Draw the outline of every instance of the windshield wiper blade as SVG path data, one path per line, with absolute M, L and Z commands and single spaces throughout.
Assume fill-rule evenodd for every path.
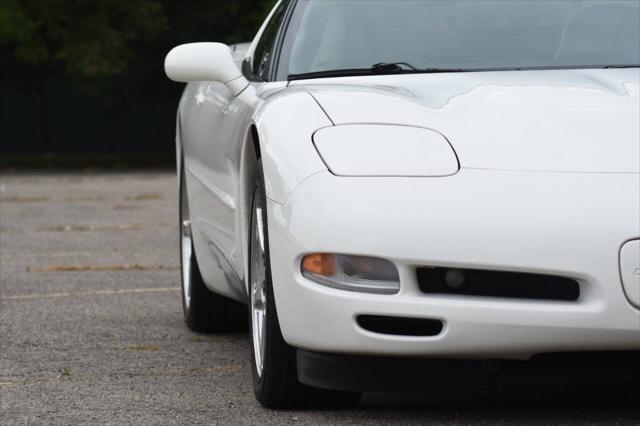
M 296 80 L 322 78 L 354 76 L 382 75 L 387 74 L 420 74 L 443 73 L 455 73 L 489 71 L 509 71 L 571 69 L 594 68 L 611 69 L 634 68 L 640 68 L 640 64 L 634 64 L 573 66 L 523 67 L 472 68 L 416 68 L 410 64 L 404 62 L 388 63 L 381 62 L 373 65 L 369 68 L 345 69 L 340 69 L 294 74 L 288 76 L 289 81 Z
M 334 77 L 357 76 L 394 74 L 413 73 L 435 73 L 462 72 L 465 70 L 458 68 L 425 68 L 423 69 L 417 68 L 410 64 L 405 62 L 388 63 L 382 62 L 373 65 L 369 68 L 339 69 L 294 74 L 290 74 L 287 79 L 289 81 L 305 79 L 326 78 Z M 406 68 L 402 68 L 403 64 Z
M 411 72 L 415 69 L 410 64 L 402 63 L 377 63 L 368 68 L 340 69 L 310 72 L 297 74 L 290 74 L 288 77 L 288 81 L 304 79 L 325 78 L 335 77 L 354 76 L 385 74 L 393 74 L 405 72 L 406 70 L 399 65 L 403 64 L 411 68 Z
M 395 62 L 391 63 L 381 62 L 372 65 L 371 70 L 377 73 L 400 73 L 407 70 L 400 65 L 407 67 L 411 71 L 419 70 L 416 67 L 406 62 Z
M 289 81 L 305 79 L 325 78 L 336 77 L 351 76 L 372 75 L 373 73 L 371 69 L 367 68 L 359 68 L 357 69 L 339 69 L 320 71 L 309 72 L 296 74 L 292 74 L 288 75 L 287 80 Z

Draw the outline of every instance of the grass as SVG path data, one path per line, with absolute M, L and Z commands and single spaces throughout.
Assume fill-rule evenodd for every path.
M 60 376 L 64 378 L 68 378 L 71 377 L 72 373 L 71 369 L 66 367 L 64 367 L 59 369 Z

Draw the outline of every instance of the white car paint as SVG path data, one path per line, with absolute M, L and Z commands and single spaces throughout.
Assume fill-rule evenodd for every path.
M 640 267 L 639 263 L 640 255 L 640 240 L 633 240 L 625 243 L 621 249 L 620 254 L 620 271 L 625 292 L 631 303 L 640 309 Z
M 230 90 L 233 96 L 237 96 L 247 87 L 248 82 L 237 66 L 230 47 L 221 43 L 204 42 L 200 43 L 191 43 L 178 46 L 174 48 L 165 56 L 165 69 L 169 78 L 175 81 L 183 82 L 194 81 L 217 81 L 226 85 Z M 202 65 L 216 63 L 216 67 Z
M 460 169 L 455 153 L 446 138 L 433 130 L 412 126 L 383 125 L 379 124 L 352 124 L 328 127 L 317 131 L 313 136 L 314 145 L 328 168 L 333 174 L 341 176 L 445 176 L 454 174 Z
M 350 77 L 250 84 L 245 88 L 205 81 L 187 84 L 178 111 L 177 152 L 186 176 L 195 251 L 208 289 L 246 302 L 249 184 L 257 148 L 262 158 L 268 203 L 268 223 L 274 291 L 281 329 L 286 342 L 296 347 L 334 353 L 524 358 L 545 351 L 640 349 L 637 242 L 640 233 L 640 68 L 481 72 Z M 581 285 L 581 297 L 575 302 L 502 299 L 453 295 L 426 295 L 417 288 L 416 266 L 440 266 L 545 273 L 575 278 Z M 380 257 L 393 261 L 400 273 L 401 291 L 393 296 L 357 293 L 323 287 L 301 276 L 301 257 L 311 252 L 330 252 Z M 354 322 L 358 313 L 441 319 L 446 327 L 434 337 L 411 337 L 376 334 L 363 329 Z M 422 146 L 409 128 L 428 133 Z M 384 163 L 384 146 L 389 150 L 389 162 Z M 248 56 L 255 50 L 255 41 L 247 49 Z
M 242 284 L 246 259 L 246 203 L 241 166 L 251 123 L 257 127 L 265 173 L 274 288 L 281 328 L 286 341 L 296 347 L 327 352 L 371 354 L 524 357 L 546 351 L 640 349 L 639 312 L 625 295 L 620 276 L 640 267 L 640 261 L 632 255 L 619 262 L 621 245 L 640 236 L 640 174 L 639 69 L 620 70 L 577 70 L 361 77 L 264 84 L 258 88 L 255 108 L 235 98 L 219 83 L 189 84 L 181 103 L 182 141 L 193 208 L 196 249 L 209 288 L 243 301 Z M 312 136 L 336 127 L 356 123 L 382 123 L 430 128 L 447 137 L 460 161 L 460 172 L 446 177 L 342 177 L 331 174 L 314 147 Z M 576 278 L 582 286 L 578 302 L 504 300 L 466 296 L 427 296 L 418 290 L 414 270 L 419 265 L 461 267 L 546 273 Z M 336 252 L 382 257 L 392 260 L 400 270 L 402 292 L 391 296 L 347 292 L 319 286 L 300 275 L 300 257 L 309 252 Z M 362 313 L 443 319 L 446 329 L 436 337 L 408 337 L 374 334 L 359 327 L 353 318 Z M 363 145 L 344 139 L 345 154 L 355 166 Z M 423 156 L 422 147 L 400 143 L 407 156 Z M 398 149 L 385 133 L 372 143 Z M 375 138 L 375 132 L 362 131 L 364 139 Z
M 389 123 L 425 127 L 438 131 L 449 140 L 457 153 L 463 168 L 575 172 L 640 173 L 640 95 L 639 90 L 640 68 L 625 69 L 592 69 L 488 72 L 400 75 L 324 79 L 291 82 L 292 86 L 305 85 L 335 124 L 370 123 Z
M 397 355 L 433 355 L 459 357 L 527 357 L 536 353 L 554 351 L 638 349 L 640 312 L 629 303 L 622 290 L 618 268 L 618 255 L 622 242 L 638 234 L 640 180 L 633 174 L 615 174 L 503 171 L 463 169 L 455 175 L 442 178 L 383 178 L 337 177 L 323 171 L 304 181 L 284 206 L 271 202 L 269 220 L 274 285 L 283 335 L 292 346 L 326 352 Z M 577 302 L 531 301 L 452 295 L 427 295 L 419 291 L 414 269 L 418 265 L 443 266 L 545 273 L 575 278 L 581 284 L 581 297 Z M 300 258 L 308 252 L 338 252 L 363 254 L 391 259 L 400 270 L 401 293 L 389 296 L 346 292 L 317 285 L 301 276 L 299 269 Z M 412 337 L 379 335 L 361 329 L 354 320 L 358 313 L 441 319 L 446 324 L 443 333 L 434 337 Z

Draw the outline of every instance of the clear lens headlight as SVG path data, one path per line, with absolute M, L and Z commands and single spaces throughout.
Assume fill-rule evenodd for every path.
M 303 276 L 320 284 L 343 290 L 384 294 L 393 294 L 398 292 L 400 287 L 398 272 L 394 264 L 387 260 L 373 257 L 342 255 L 321 253 L 309 254 L 303 258 L 301 267 Z
M 313 142 L 320 156 L 327 167 L 334 175 L 343 176 L 417 176 L 422 177 L 449 176 L 458 172 L 459 164 L 456 154 L 447 139 L 438 132 L 421 127 L 381 124 L 343 124 L 320 129 L 313 136 Z

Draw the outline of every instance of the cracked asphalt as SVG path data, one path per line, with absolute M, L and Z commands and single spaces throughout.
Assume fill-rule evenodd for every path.
M 639 424 L 638 382 L 615 380 L 604 383 L 584 381 L 579 377 L 554 383 L 540 382 L 534 385 L 519 381 L 474 388 L 462 383 L 454 394 L 365 394 L 358 406 L 348 410 L 271 411 L 262 408 L 253 397 L 250 382 L 248 335 L 201 335 L 189 331 L 183 323 L 179 291 L 176 179 L 171 172 L 135 173 L 2 174 L 0 182 L 0 424 L 190 424 L 409 424 L 440 423 L 474 424 L 563 423 Z

